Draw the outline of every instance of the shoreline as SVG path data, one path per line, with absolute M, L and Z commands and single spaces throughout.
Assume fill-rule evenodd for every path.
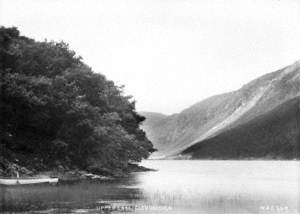
M 16 178 L 12 174 L 20 173 L 19 179 L 34 178 L 59 178 L 58 184 L 65 184 L 74 183 L 82 181 L 100 181 L 102 182 L 113 181 L 117 179 L 128 177 L 130 173 L 139 172 L 155 171 L 156 170 L 135 164 L 128 164 L 127 168 L 123 170 L 117 169 L 109 169 L 104 173 L 100 173 L 96 170 L 92 170 L 88 171 L 89 170 L 70 169 L 66 169 L 58 171 L 57 169 L 49 170 L 30 170 L 27 168 L 14 163 L 10 163 L 10 175 L 4 172 L 6 170 L 2 170 L 0 174 L 0 178 Z

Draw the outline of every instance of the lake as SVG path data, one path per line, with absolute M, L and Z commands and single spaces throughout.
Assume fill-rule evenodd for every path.
M 16 212 L 55 213 L 165 213 L 173 214 L 188 213 L 218 214 L 222 213 L 239 214 L 254 213 L 258 214 L 287 213 L 293 214 L 300 213 L 300 161 L 214 161 L 192 160 L 148 160 L 141 162 L 143 166 L 156 169 L 156 171 L 133 173 L 129 177 L 111 182 L 101 183 L 82 182 L 77 184 L 50 186 L 46 185 L 38 186 L 29 186 L 2 188 L 0 192 L 1 196 L 0 201 L 2 211 Z

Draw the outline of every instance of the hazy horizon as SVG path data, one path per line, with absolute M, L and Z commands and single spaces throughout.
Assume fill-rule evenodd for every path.
M 275 71 L 293 63 L 300 59 L 300 29 L 299 25 L 300 17 L 300 1 L 294 0 L 281 1 L 277 0 L 247 0 L 243 1 L 207 0 L 200 1 L 192 0 L 93 0 L 88 1 L 76 0 L 29 0 L 24 3 L 20 0 L 0 0 L 0 24 L 7 27 L 14 26 L 20 30 L 21 34 L 39 40 L 45 39 L 58 41 L 63 40 L 96 72 L 100 72 L 119 85 L 125 85 L 126 94 L 133 95 L 137 103 L 137 111 L 157 112 L 169 115 L 180 111 L 210 96 L 236 90 L 246 83 L 267 73 Z

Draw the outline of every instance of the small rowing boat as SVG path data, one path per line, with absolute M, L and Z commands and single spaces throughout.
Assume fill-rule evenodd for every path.
M 58 183 L 58 178 L 0 178 L 0 185 L 18 185 L 35 184 L 40 184 L 45 183 L 54 184 Z
M 44 183 L 53 184 L 57 184 L 59 179 L 58 178 L 44 177 L 30 177 L 20 178 L 19 173 L 17 170 L 16 174 L 16 178 L 0 178 L 0 185 L 10 186 L 11 185 L 18 185 L 35 184 L 46 184 Z

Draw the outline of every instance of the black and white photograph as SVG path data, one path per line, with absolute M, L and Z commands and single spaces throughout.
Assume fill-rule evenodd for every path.
M 0 0 L 0 214 L 226 214 L 300 214 L 300 0 Z

